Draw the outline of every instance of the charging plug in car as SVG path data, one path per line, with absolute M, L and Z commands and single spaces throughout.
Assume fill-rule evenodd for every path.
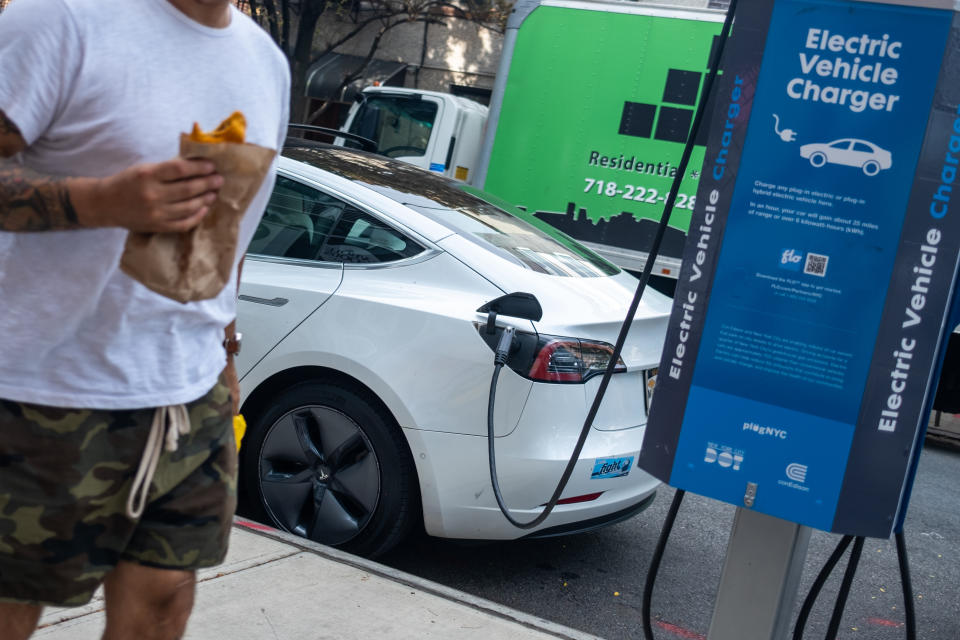
M 506 364 L 507 360 L 514 345 L 515 328 L 506 326 L 503 330 L 495 352 L 494 365 L 501 365 Z
M 506 316 L 538 321 L 542 318 L 542 309 L 536 297 L 531 294 L 522 292 L 515 292 L 495 299 L 481 306 L 477 311 L 481 313 L 487 313 L 487 319 L 483 335 L 484 339 L 490 347 L 494 349 L 495 354 L 494 365 L 505 365 L 511 353 L 520 346 L 515 339 L 516 330 L 512 327 L 501 329 L 496 328 L 496 320 L 499 314 Z M 496 335 L 498 331 L 502 332 L 498 341 Z M 492 344 L 496 340 L 496 347 Z

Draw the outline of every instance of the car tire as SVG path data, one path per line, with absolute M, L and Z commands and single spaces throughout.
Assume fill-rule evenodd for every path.
M 377 557 L 396 545 L 411 531 L 420 512 L 414 463 L 401 429 L 387 412 L 358 389 L 331 382 L 305 380 L 280 392 L 263 410 L 252 415 L 241 453 L 239 505 L 242 514 L 283 530 L 366 557 Z
M 875 176 L 880 170 L 880 166 L 878 162 L 873 160 L 869 160 L 862 165 L 862 169 L 864 173 L 868 176 Z
M 821 152 L 814 152 L 809 159 L 811 165 L 817 168 L 824 166 L 827 162 L 827 158 L 825 154 Z

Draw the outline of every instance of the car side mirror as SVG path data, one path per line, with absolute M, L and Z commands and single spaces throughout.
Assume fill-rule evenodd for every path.
M 493 334 L 495 330 L 495 321 L 497 316 L 501 315 L 538 321 L 542 318 L 542 308 L 538 300 L 533 294 L 522 292 L 514 292 L 495 299 L 481 306 L 477 311 L 488 314 L 486 330 L 488 334 Z

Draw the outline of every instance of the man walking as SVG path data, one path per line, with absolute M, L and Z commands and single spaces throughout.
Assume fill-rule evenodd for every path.
M 118 269 L 128 231 L 186 231 L 201 222 L 223 181 L 209 161 L 177 158 L 179 138 L 195 121 L 208 130 L 237 109 L 247 117 L 247 142 L 279 150 L 286 132 L 289 73 L 285 59 L 266 34 L 227 0 L 15 0 L 0 16 L 0 639 L 29 638 L 45 605 L 83 605 L 103 583 L 107 610 L 106 638 L 178 638 L 183 634 L 193 602 L 195 569 L 222 562 L 235 504 L 236 457 L 232 431 L 231 384 L 225 374 L 224 330 L 235 318 L 235 279 L 214 299 L 181 304 L 150 291 Z M 241 221 L 234 273 L 264 209 L 274 182 L 272 170 Z

